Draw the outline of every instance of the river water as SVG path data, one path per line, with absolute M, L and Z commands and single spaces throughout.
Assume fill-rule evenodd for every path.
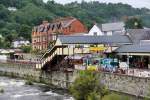
M 4 93 L 0 93 L 0 100 L 73 100 L 73 98 L 68 95 L 64 92 L 62 91 L 64 90 L 52 90 L 45 85 L 43 84 L 39 84 L 35 83 L 34 85 L 25 85 L 25 82 L 27 81 L 18 79 L 13 79 L 5 77 L 0 77 L 0 89 L 3 89 L 4 91 Z

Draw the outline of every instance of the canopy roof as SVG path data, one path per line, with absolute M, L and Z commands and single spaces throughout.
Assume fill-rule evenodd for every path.
M 132 44 L 132 42 L 128 36 L 126 35 L 119 35 L 105 36 L 106 35 L 102 36 L 87 36 L 83 35 L 85 36 L 81 35 L 71 36 L 70 35 L 66 36 L 60 35 L 59 37 L 58 35 L 58 40 L 59 40 L 61 44 Z

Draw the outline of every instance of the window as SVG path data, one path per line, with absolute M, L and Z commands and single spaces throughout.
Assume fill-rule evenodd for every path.
M 43 40 L 44 41 L 46 41 L 46 37 L 44 35 Z
M 47 27 L 47 30 L 51 29 L 50 28 L 50 23 Z
M 104 31 L 104 35 L 107 35 L 107 33 L 108 32 Z
M 97 36 L 97 32 L 94 32 L 94 36 Z
M 36 42 L 36 40 L 33 41 Z
M 61 27 L 61 23 L 59 24 L 57 24 L 57 28 L 60 29 Z

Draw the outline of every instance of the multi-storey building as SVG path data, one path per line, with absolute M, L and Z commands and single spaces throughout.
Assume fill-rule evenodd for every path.
M 64 18 L 60 18 L 55 20 L 50 23 L 47 21 L 42 21 L 44 22 L 40 25 L 33 28 L 32 33 L 32 46 L 33 50 L 37 49 L 42 50 L 47 49 L 49 45 L 49 43 L 54 41 L 55 40 L 56 40 L 58 34 L 67 35 L 71 35 L 79 33 L 83 33 L 87 32 L 87 30 L 85 26 L 77 19 L 73 17 L 68 17 Z

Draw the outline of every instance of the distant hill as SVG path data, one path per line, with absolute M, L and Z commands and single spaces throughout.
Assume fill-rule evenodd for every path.
M 15 39 L 20 36 L 25 38 L 26 39 L 31 39 L 31 35 L 32 27 L 36 25 L 38 25 L 43 21 L 41 20 L 46 20 L 50 21 L 56 18 L 61 17 L 67 16 L 71 16 L 75 17 L 79 19 L 90 29 L 94 22 L 100 23 L 109 22 L 122 20 L 125 16 L 138 16 L 142 18 L 145 26 L 150 27 L 150 19 L 149 21 L 150 15 L 150 10 L 145 8 L 140 9 L 131 7 L 130 5 L 124 4 L 118 3 L 120 4 L 114 4 L 108 3 L 110 4 L 100 3 L 95 1 L 91 2 L 87 2 L 89 3 L 83 1 L 82 3 L 73 2 L 69 4 L 63 5 L 55 3 L 54 0 L 49 1 L 46 3 L 43 2 L 43 0 L 0 0 L 0 34 L 2 34 L 5 40 L 5 44 L 1 43 L 0 47 L 9 47 L 12 40 Z

